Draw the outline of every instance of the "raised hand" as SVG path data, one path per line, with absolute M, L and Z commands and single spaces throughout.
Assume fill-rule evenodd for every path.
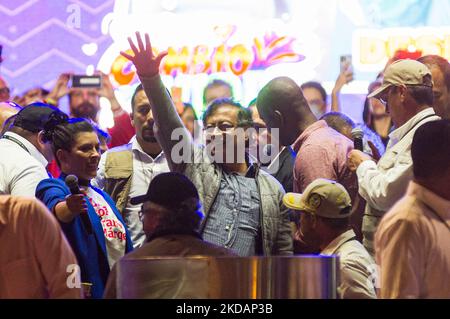
M 151 45 L 149 35 L 145 33 L 145 47 L 142 38 L 139 32 L 136 32 L 137 47 L 129 36 L 128 40 L 130 47 L 134 54 L 134 57 L 122 51 L 119 53 L 123 56 L 129 60 L 135 65 L 138 75 L 151 77 L 158 74 L 161 61 L 167 54 L 167 52 L 161 52 L 158 56 L 154 56 Z
M 348 67 L 342 71 L 341 72 L 338 77 L 335 83 L 335 85 L 332 91 L 331 98 L 332 96 L 331 110 L 334 112 L 341 112 L 339 100 L 339 95 L 342 88 L 345 85 L 352 81 L 353 81 L 353 71 L 349 68 L 351 67 Z
M 97 89 L 97 94 L 102 97 L 104 97 L 108 99 L 111 105 L 111 109 L 113 112 L 119 112 L 123 111 L 123 110 L 120 104 L 115 96 L 114 89 L 109 76 L 100 71 L 97 71 L 96 74 L 101 76 L 102 78 L 102 85 L 100 89 Z
M 102 77 L 102 86 L 99 90 L 98 88 L 98 94 L 101 96 L 106 98 L 110 101 L 115 99 L 114 89 L 112 84 L 108 75 L 107 75 L 102 72 L 99 71 L 96 73 Z
M 70 88 L 68 87 L 68 83 L 70 79 L 71 75 L 70 73 L 62 73 L 58 78 L 56 82 L 54 87 L 47 97 L 49 99 L 51 99 L 57 102 L 63 97 L 69 93 L 70 92 Z
M 334 86 L 333 92 L 339 93 L 344 85 L 345 85 L 353 81 L 353 71 L 348 68 L 347 68 L 340 73 L 335 83 L 335 88 Z

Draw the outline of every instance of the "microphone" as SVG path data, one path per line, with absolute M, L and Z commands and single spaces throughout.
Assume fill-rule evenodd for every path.
M 363 151 L 363 139 L 364 133 L 362 129 L 360 128 L 354 128 L 351 132 L 353 138 L 354 144 L 354 149 L 361 151 Z
M 83 194 L 80 189 L 78 184 L 78 180 L 77 176 L 73 175 L 68 175 L 65 179 L 65 183 L 69 189 L 72 195 Z M 88 234 L 92 234 L 92 227 L 88 216 L 87 213 L 82 213 L 84 214 L 80 214 L 81 219 L 84 226 Z

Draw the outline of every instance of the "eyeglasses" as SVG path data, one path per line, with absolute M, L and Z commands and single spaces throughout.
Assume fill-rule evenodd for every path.
M 378 99 L 385 107 L 387 104 L 387 98 L 383 97 L 381 97 Z
M 218 127 L 219 131 L 226 133 L 226 132 L 230 132 L 236 128 L 236 126 L 230 123 L 222 122 L 224 123 L 209 124 L 203 129 L 211 132 L 215 130 L 216 127 L 217 129 Z
M 152 209 L 150 209 L 144 210 L 143 205 L 142 205 L 140 210 L 138 214 L 140 221 L 143 222 L 145 218 L 146 215 L 150 214 L 154 214 L 156 212 Z
M 378 99 L 385 107 L 387 104 L 390 91 L 390 88 L 386 90 Z
M 141 209 L 138 214 L 139 214 L 139 218 L 141 222 L 143 222 L 145 214 L 142 210 L 143 209 Z

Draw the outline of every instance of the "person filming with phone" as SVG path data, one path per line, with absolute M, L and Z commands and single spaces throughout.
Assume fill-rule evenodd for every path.
M 114 92 L 114 88 L 108 75 L 102 73 L 93 76 L 77 75 L 66 73 L 60 75 L 53 89 L 47 97 L 46 102 L 54 105 L 58 105 L 61 98 L 67 95 L 69 99 L 69 117 L 86 118 L 98 123 L 100 107 L 100 98 L 103 97 L 109 101 L 114 120 L 114 127 L 107 130 L 111 137 L 111 141 L 109 146 L 112 147 L 127 144 L 134 134 L 134 129 L 131 124 L 131 120 L 130 116 L 122 107 L 116 98 Z
M 340 93 L 343 87 L 353 81 L 353 76 L 354 76 L 352 63 L 352 59 L 350 55 L 340 56 L 340 72 L 331 93 L 331 105 L 328 105 L 328 97 L 325 89 L 320 82 L 313 81 L 309 81 L 302 84 L 301 88 L 311 110 L 317 119 L 319 119 L 331 110 L 331 112 L 341 112 L 340 101 Z

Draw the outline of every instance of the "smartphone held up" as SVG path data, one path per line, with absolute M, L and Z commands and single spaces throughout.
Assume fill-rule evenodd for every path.
M 74 88 L 101 88 L 102 86 L 102 79 L 100 75 L 94 75 L 90 76 L 86 75 L 72 75 L 71 80 L 71 87 Z
M 341 73 L 346 72 L 353 73 L 352 56 L 353 55 L 344 55 L 340 56 L 340 71 Z

